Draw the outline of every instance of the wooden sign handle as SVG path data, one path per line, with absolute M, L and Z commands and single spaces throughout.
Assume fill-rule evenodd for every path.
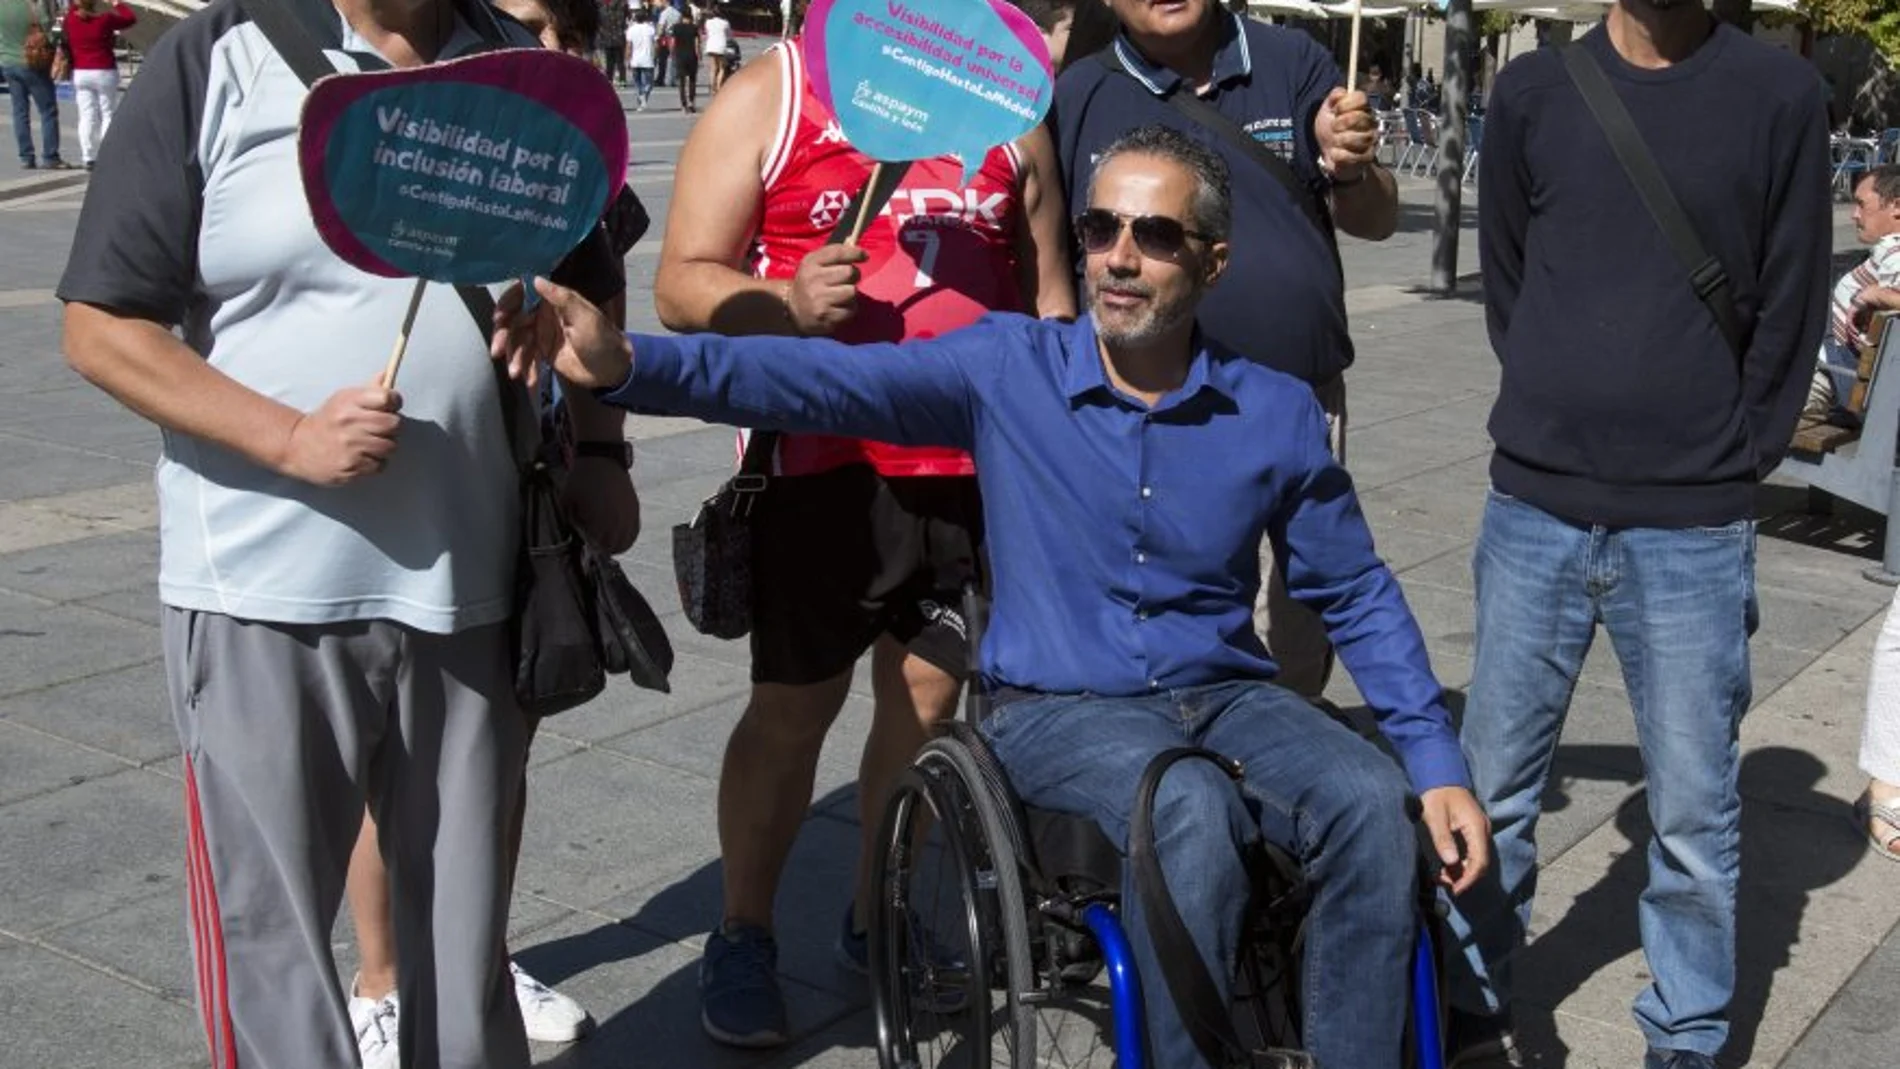
M 418 277 L 413 290 L 391 354 L 382 375 L 381 384 L 386 389 L 393 389 L 419 309 L 420 304 L 427 281 Z
M 875 163 L 866 185 L 867 195 L 861 197 L 856 218 L 844 242 L 847 246 L 855 246 L 877 210 L 873 205 L 874 199 L 868 192 L 877 188 L 885 168 L 884 162 L 880 161 Z
M 1357 89 L 1357 78 L 1361 38 L 1363 0 L 1354 0 L 1352 8 L 1346 87 L 1349 92 Z

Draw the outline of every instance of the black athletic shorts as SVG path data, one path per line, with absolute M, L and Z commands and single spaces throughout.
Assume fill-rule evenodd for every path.
M 753 575 L 752 681 L 805 685 L 830 679 L 853 665 L 881 634 L 889 634 L 912 653 L 960 679 L 967 675 L 968 653 L 962 610 L 963 589 L 973 581 L 987 594 L 980 498 L 974 476 L 885 477 L 864 464 L 812 475 L 773 477 L 758 504 L 752 531 Z

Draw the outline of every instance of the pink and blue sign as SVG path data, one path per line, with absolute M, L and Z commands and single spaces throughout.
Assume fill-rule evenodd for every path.
M 488 284 L 550 270 L 589 233 L 625 180 L 629 151 L 625 119 L 614 89 L 589 63 L 557 52 L 522 48 L 413 69 L 333 76 L 320 80 L 305 100 L 300 128 L 299 159 L 307 201 L 322 238 L 342 259 L 372 274 L 459 284 Z
M 1036 25 L 1013 5 L 995 0 L 814 0 L 806 20 L 805 51 L 815 89 L 837 116 L 845 138 L 862 153 L 879 161 L 923 160 L 945 154 L 959 154 L 973 174 L 990 148 L 1020 138 L 1040 122 L 1052 101 L 1053 81 L 1048 49 Z

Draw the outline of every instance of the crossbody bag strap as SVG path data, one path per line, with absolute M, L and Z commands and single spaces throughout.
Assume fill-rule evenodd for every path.
M 1685 270 L 1696 296 L 1707 306 L 1730 349 L 1739 358 L 1746 352 L 1745 333 L 1734 301 L 1731 280 L 1720 261 L 1708 252 L 1621 100 L 1595 56 L 1579 43 L 1561 49 L 1568 75 L 1609 142 L 1613 152 Z
M 1153 806 L 1161 781 L 1170 767 L 1183 760 L 1209 760 L 1231 776 L 1237 771 L 1233 763 L 1206 749 L 1182 747 L 1162 751 L 1146 766 L 1139 781 L 1129 830 L 1128 855 L 1149 939 L 1157 957 L 1166 986 L 1184 1026 L 1204 1060 L 1216 1068 L 1245 1065 L 1251 1060 L 1233 1025 L 1230 1009 L 1205 965 L 1167 887 L 1165 874 L 1156 852 L 1153 823 Z
M 1302 213 L 1327 239 L 1330 246 L 1334 242 L 1333 226 L 1322 212 L 1312 190 L 1297 176 L 1287 161 L 1245 132 L 1240 126 L 1197 95 L 1183 83 L 1162 99 L 1195 124 L 1219 137 L 1238 152 L 1253 161 L 1282 187 Z M 1097 61 L 1113 73 L 1138 81 L 1122 62 L 1115 46 L 1111 46 L 1095 54 Z

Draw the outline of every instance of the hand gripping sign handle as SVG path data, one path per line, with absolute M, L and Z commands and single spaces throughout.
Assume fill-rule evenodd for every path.
M 390 357 L 381 377 L 381 383 L 384 389 L 394 389 L 396 380 L 419 309 L 427 279 L 417 278 Z

